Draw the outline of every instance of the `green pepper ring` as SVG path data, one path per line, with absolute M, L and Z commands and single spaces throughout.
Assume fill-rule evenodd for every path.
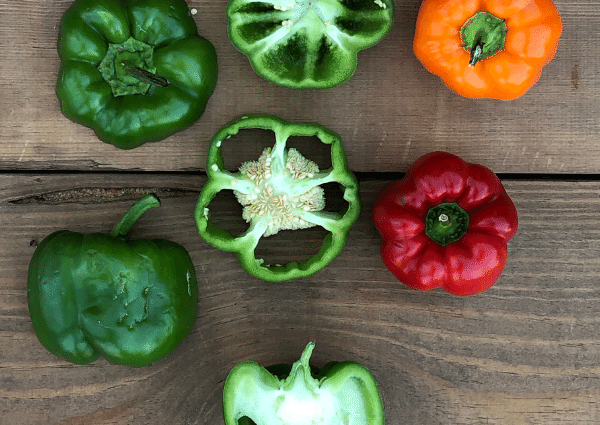
M 357 179 L 348 168 L 340 136 L 316 123 L 289 123 L 272 115 L 257 115 L 240 117 L 227 124 L 217 132 L 211 142 L 207 158 L 207 165 L 206 169 L 208 180 L 200 193 L 195 211 L 195 219 L 200 236 L 209 244 L 224 251 L 236 252 L 240 263 L 249 274 L 261 279 L 274 282 L 309 276 L 329 264 L 341 251 L 347 239 L 349 230 L 360 214 L 360 203 Z M 243 234 L 235 238 L 229 231 L 218 228 L 210 222 L 209 204 L 221 190 L 237 190 L 244 178 L 240 173 L 231 173 L 225 170 L 221 147 L 223 141 L 238 133 L 242 129 L 264 129 L 273 131 L 278 139 L 275 145 L 282 151 L 289 136 L 317 136 L 320 141 L 331 146 L 331 167 L 310 178 L 303 180 L 308 185 L 314 187 L 321 184 L 336 182 L 343 186 L 343 198 L 349 205 L 343 214 L 308 211 L 306 215 L 302 215 L 330 232 L 324 239 L 322 246 L 316 254 L 306 261 L 291 261 L 284 265 L 266 265 L 255 257 L 255 249 L 259 240 L 266 231 L 267 225 L 258 218 L 250 222 L 250 228 Z

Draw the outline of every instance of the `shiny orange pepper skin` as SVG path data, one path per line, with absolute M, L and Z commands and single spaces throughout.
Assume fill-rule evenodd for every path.
M 551 0 L 424 0 L 421 5 L 417 19 L 415 35 L 413 45 L 414 53 L 428 71 L 439 76 L 450 89 L 460 95 L 470 98 L 492 98 L 506 100 L 512 100 L 521 96 L 535 84 L 541 75 L 542 69 L 554 56 L 562 29 L 562 23 L 559 15 Z M 496 17 L 504 20 L 507 28 L 504 49 L 490 57 L 470 66 L 470 53 L 461 46 L 460 30 L 464 23 L 477 12 L 488 12 Z

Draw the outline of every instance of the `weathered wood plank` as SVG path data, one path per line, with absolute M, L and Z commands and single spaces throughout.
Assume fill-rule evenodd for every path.
M 378 46 L 360 53 L 358 71 L 348 83 L 329 90 L 295 91 L 278 87 L 261 79 L 252 71 L 246 58 L 233 47 L 227 37 L 224 1 L 191 1 L 200 33 L 215 44 L 219 60 L 219 82 L 204 116 L 191 128 L 161 142 L 124 152 L 98 141 L 91 131 L 62 117 L 54 90 L 59 64 L 56 46 L 60 17 L 70 4 L 70 0 L 22 1 L 0 1 L 0 46 L 3 56 L 0 66 L 0 170 L 155 170 L 162 171 L 203 170 L 208 142 L 217 129 L 236 116 L 249 113 L 272 113 L 290 120 L 319 122 L 340 134 L 344 139 L 351 167 L 357 171 L 404 171 L 413 160 L 424 153 L 439 149 L 451 151 L 473 162 L 483 163 L 498 172 L 567 173 L 600 173 L 598 138 L 600 127 L 597 93 L 600 85 L 597 63 L 600 51 L 599 10 L 596 3 L 589 0 L 555 0 L 565 28 L 555 59 L 545 67 L 541 80 L 523 98 L 510 102 L 489 100 L 473 101 L 453 94 L 434 76 L 425 71 L 412 52 L 412 40 L 420 0 L 396 0 L 395 26 Z
M 451 296 L 440 290 L 417 292 L 400 285 L 383 266 L 379 256 L 379 237 L 371 221 L 370 209 L 384 181 L 362 181 L 363 212 L 343 252 L 327 268 L 306 279 L 274 284 L 251 278 L 241 269 L 233 255 L 213 249 L 198 237 L 192 215 L 203 176 L 124 174 L 7 174 L 0 176 L 0 219 L 4 232 L 0 244 L 0 404 L 0 424 L 221 424 L 221 391 L 224 378 L 235 363 L 249 358 L 265 364 L 295 361 L 308 339 L 317 341 L 313 362 L 319 367 L 330 360 L 355 359 L 370 368 L 380 384 L 389 424 L 525 424 L 591 424 L 600 421 L 600 343 L 597 337 L 600 327 L 599 278 L 600 233 L 597 228 L 600 186 L 599 182 L 509 181 L 504 182 L 520 213 L 520 230 L 510 243 L 508 264 L 498 283 L 484 294 L 464 298 Z M 82 232 L 109 231 L 112 224 L 142 192 L 157 191 L 163 202 L 161 208 L 149 210 L 133 229 L 132 237 L 167 237 L 187 247 L 197 268 L 199 289 L 199 314 L 195 328 L 178 349 L 168 357 L 140 370 L 112 365 L 103 360 L 81 367 L 58 360 L 41 346 L 33 333 L 26 303 L 26 271 L 35 243 L 54 230 L 65 228 Z M 220 211 L 233 223 L 237 209 L 224 204 Z M 294 232 L 294 247 L 300 246 L 305 234 Z

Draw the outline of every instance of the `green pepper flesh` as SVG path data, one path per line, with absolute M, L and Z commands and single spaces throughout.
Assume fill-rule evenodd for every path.
M 380 42 L 393 25 L 394 0 L 230 0 L 227 6 L 228 30 L 230 40 L 234 46 L 249 58 L 252 67 L 258 75 L 276 84 L 294 89 L 315 88 L 329 88 L 343 83 L 353 75 L 357 67 L 357 55 L 359 51 L 371 47 Z
M 330 362 L 320 371 L 309 366 L 309 360 L 315 345 L 312 341 L 306 347 L 300 359 L 288 369 L 281 365 L 265 368 L 255 362 L 248 361 L 237 364 L 230 372 L 225 382 L 223 392 L 223 410 L 225 425 L 300 425 L 314 423 L 326 425 L 384 425 L 384 412 L 378 388 L 373 375 L 363 366 L 355 362 Z
M 360 214 L 360 202 L 357 179 L 348 167 L 341 139 L 338 135 L 317 124 L 287 122 L 276 117 L 262 114 L 240 117 L 227 124 L 213 137 L 207 158 L 207 174 L 209 179 L 201 191 L 195 210 L 195 218 L 199 234 L 208 243 L 222 250 L 236 252 L 240 262 L 248 273 L 261 279 L 274 282 L 309 276 L 329 264 L 341 251 L 347 239 L 349 230 Z M 328 232 L 317 254 L 305 261 L 291 261 L 283 265 L 264 264 L 264 260 L 255 257 L 255 250 L 261 237 L 271 235 L 280 230 L 307 228 L 311 226 L 320 226 Z M 275 145 L 263 153 L 258 161 L 251 161 L 243 165 L 237 174 L 225 170 L 221 146 L 241 130 L 249 128 L 273 130 L 276 140 Z M 250 225 L 245 233 L 236 237 L 211 223 L 209 204 L 219 192 L 224 190 L 232 190 L 244 207 L 243 216 Z M 332 165 L 328 170 L 318 170 L 315 164 L 300 155 L 292 149 L 285 149 L 289 136 L 315 136 L 325 144 L 330 145 Z M 343 212 L 322 211 L 324 204 L 320 185 L 337 182 L 343 190 L 343 197 L 348 205 Z

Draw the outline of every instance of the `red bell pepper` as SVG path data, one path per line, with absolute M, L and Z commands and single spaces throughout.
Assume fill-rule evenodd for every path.
M 472 295 L 489 289 L 497 280 L 503 271 L 507 257 L 507 243 L 517 231 L 518 221 L 516 208 L 496 175 L 489 169 L 481 165 L 468 163 L 456 156 L 445 152 L 433 152 L 421 157 L 412 165 L 403 179 L 388 184 L 378 196 L 373 209 L 374 222 L 382 238 L 381 253 L 384 264 L 401 282 L 414 289 L 427 290 L 439 287 L 455 295 Z

